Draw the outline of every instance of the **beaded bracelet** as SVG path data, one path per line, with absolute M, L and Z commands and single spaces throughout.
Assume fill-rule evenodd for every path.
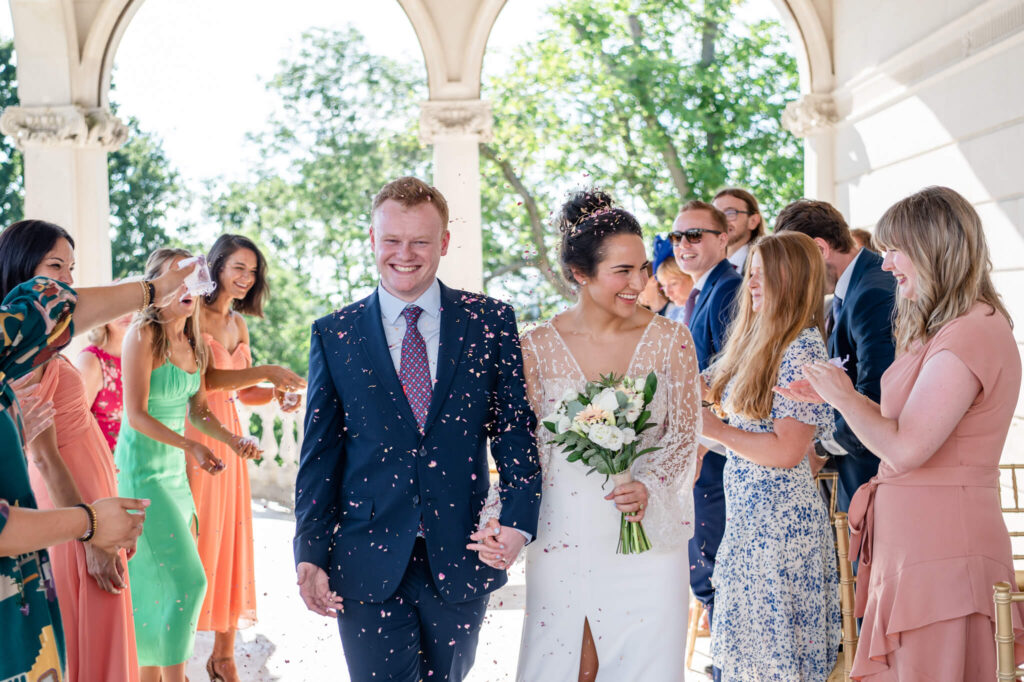
M 95 510 L 91 505 L 80 503 L 73 506 L 81 508 L 87 512 L 90 524 L 89 529 L 83 536 L 78 538 L 79 541 L 84 543 L 90 541 L 95 535 L 97 528 L 97 516 Z
M 143 303 L 140 309 L 141 311 L 145 311 L 148 307 L 154 303 L 156 293 L 155 290 L 155 286 L 151 280 L 140 280 L 143 290 Z

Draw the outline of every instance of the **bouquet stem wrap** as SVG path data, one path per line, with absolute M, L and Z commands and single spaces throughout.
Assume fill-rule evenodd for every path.
M 616 552 L 620 554 L 638 554 L 649 550 L 652 546 L 640 522 L 635 522 L 628 519 L 635 514 L 625 512 L 621 514 L 619 543 Z M 634 481 L 631 471 L 627 470 L 622 472 L 611 475 L 611 479 L 616 487 Z

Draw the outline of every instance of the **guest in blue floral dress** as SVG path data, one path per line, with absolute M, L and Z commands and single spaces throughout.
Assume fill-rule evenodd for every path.
M 833 414 L 825 406 L 798 402 L 775 394 L 772 389 L 802 378 L 801 366 L 827 357 L 821 329 L 824 285 L 824 262 L 814 242 L 803 234 L 784 233 L 763 237 L 754 245 L 739 303 L 740 308 L 724 351 L 706 373 L 706 399 L 728 418 L 727 424 L 705 409 L 703 434 L 727 446 L 728 458 L 724 473 L 727 513 L 726 530 L 718 552 L 713 579 L 716 592 L 716 614 L 712 630 L 712 656 L 724 679 L 746 682 L 826 681 L 835 663 L 840 636 L 837 572 L 828 513 L 814 485 L 807 458 L 814 439 L 833 436 Z

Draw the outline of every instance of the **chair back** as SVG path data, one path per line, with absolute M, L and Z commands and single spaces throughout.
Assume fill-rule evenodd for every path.
M 1019 677 L 1024 676 L 1024 668 L 1017 668 L 1015 660 L 1015 639 L 1012 620 L 1012 603 L 1024 601 L 1024 593 L 1013 592 L 1009 583 L 999 582 L 994 585 L 994 597 L 996 621 L 995 636 L 995 642 L 997 658 L 997 681 L 1002 682 L 1015 682 Z
M 843 679 L 849 681 L 858 644 L 857 620 L 854 614 L 855 610 L 855 579 L 852 564 L 849 558 L 850 550 L 849 528 L 848 517 L 845 512 L 836 512 L 834 521 L 837 539 L 837 554 L 840 579 L 839 584 L 843 642 Z

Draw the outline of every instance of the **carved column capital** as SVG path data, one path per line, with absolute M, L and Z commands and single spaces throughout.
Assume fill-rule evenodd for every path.
M 836 124 L 839 119 L 834 100 L 830 95 L 808 94 L 797 100 L 787 104 L 781 118 L 782 126 L 798 137 L 807 137 L 822 132 Z
M 491 107 L 488 101 L 478 100 L 433 100 L 422 102 L 419 131 L 419 138 L 423 144 L 433 144 L 439 137 L 452 136 L 475 135 L 482 142 L 491 141 L 493 132 Z
M 128 128 L 106 108 L 87 108 L 76 105 L 51 107 L 26 107 L 14 106 L 6 108 L 0 116 L 0 132 L 11 137 L 15 145 L 20 149 L 28 147 L 60 147 L 99 148 L 109 152 L 119 148 L 128 140 Z

